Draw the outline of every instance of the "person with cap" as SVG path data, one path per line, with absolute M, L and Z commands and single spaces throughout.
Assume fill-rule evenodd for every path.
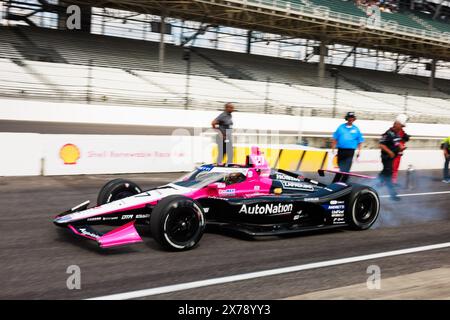
M 409 141 L 410 137 L 403 129 L 406 125 L 406 123 L 408 119 L 407 115 L 403 114 L 399 114 L 396 119 L 402 126 L 402 128 L 399 132 L 398 134 L 401 138 L 400 145 L 404 146 L 403 150 L 406 149 L 405 143 Z M 400 164 L 401 159 L 403 155 L 403 151 L 400 151 L 394 159 L 393 162 L 393 166 L 392 181 L 395 186 L 399 185 L 398 184 L 398 172 Z
M 450 183 L 449 167 L 450 161 L 450 136 L 449 136 L 442 141 L 441 145 L 441 149 L 443 150 L 445 162 L 444 161 L 443 178 L 442 182 L 446 183 Z
M 211 124 L 213 129 L 218 129 L 218 133 L 216 137 L 216 140 L 218 148 L 217 164 L 222 164 L 225 153 L 227 156 L 227 164 L 232 163 L 233 159 L 232 131 L 233 122 L 232 117 L 232 112 L 234 112 L 234 105 L 230 102 L 225 104 L 225 110 L 218 117 L 213 120 Z
M 389 191 L 392 200 L 399 201 L 400 199 L 392 181 L 393 168 L 393 164 L 394 160 L 398 155 L 401 152 L 406 148 L 404 144 L 401 144 L 402 138 L 400 135 L 400 133 L 403 127 L 402 123 L 396 119 L 392 127 L 385 132 L 381 137 L 379 142 L 379 146 L 381 150 L 381 157 L 383 168 L 379 176 L 382 184 L 386 185 Z
M 356 148 L 357 152 L 356 156 L 359 157 L 361 149 L 361 145 L 364 139 L 358 127 L 354 123 L 356 116 L 354 112 L 348 112 L 345 117 L 346 123 L 341 124 L 336 130 L 333 135 L 332 148 L 332 152 L 334 155 L 336 147 L 338 149 L 337 154 L 337 160 L 340 171 L 345 172 L 350 172 Z M 345 181 L 344 182 L 348 180 L 348 176 L 346 174 L 341 181 Z

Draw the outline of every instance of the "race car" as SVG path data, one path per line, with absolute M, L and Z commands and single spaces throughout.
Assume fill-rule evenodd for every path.
M 300 174 L 279 169 L 271 169 L 263 155 L 258 148 L 252 147 L 245 165 L 202 165 L 180 179 L 165 185 L 144 191 L 134 182 L 122 179 L 116 179 L 109 182 L 99 191 L 96 207 L 88 208 L 89 200 L 56 216 L 53 221 L 55 225 L 66 228 L 79 236 L 96 241 L 100 247 L 106 248 L 139 242 L 143 241 L 136 229 L 135 224 L 147 225 L 153 238 L 165 249 L 177 251 L 191 249 L 197 245 L 208 226 L 240 233 L 250 237 L 282 235 L 314 230 L 338 228 L 369 229 L 379 216 L 380 206 L 379 196 L 375 190 L 365 185 L 345 183 L 341 181 L 344 175 L 352 175 L 364 178 L 371 178 L 366 176 L 327 170 L 319 170 L 319 175 L 323 176 L 328 171 L 335 174 L 334 183 L 326 184 L 307 178 Z M 106 225 L 119 227 L 105 233 L 95 230 L 94 225 Z

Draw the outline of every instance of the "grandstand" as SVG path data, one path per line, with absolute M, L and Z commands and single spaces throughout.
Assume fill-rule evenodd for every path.
M 169 44 L 166 49 L 166 69 L 159 73 L 158 48 L 156 43 L 113 37 L 90 35 L 45 29 L 22 27 L 2 27 L 0 31 L 2 39 L 0 66 L 2 70 L 0 77 L 2 96 L 59 100 L 173 107 L 186 107 L 186 62 L 181 58 L 184 49 Z M 193 53 L 188 98 L 190 108 L 220 109 L 223 103 L 230 100 L 238 102 L 240 110 L 244 111 L 329 116 L 332 112 L 334 101 L 334 80 L 328 73 L 320 88 L 317 77 L 311 77 L 316 68 L 315 64 L 263 56 L 251 56 L 241 53 L 234 53 L 201 48 L 194 48 Z M 341 73 L 337 95 L 338 113 L 350 109 L 364 112 L 362 118 L 375 119 L 389 119 L 393 114 L 405 111 L 422 122 L 445 121 L 445 117 L 450 117 L 450 80 L 441 79 L 428 97 L 427 80 L 423 77 L 345 67 L 340 67 Z M 66 72 L 70 63 L 70 73 Z
M 374 70 L 352 67 L 343 63 L 351 55 L 351 51 L 341 64 L 325 64 L 326 55 L 321 44 L 331 45 L 330 39 L 322 39 L 317 59 L 291 59 L 220 50 L 191 45 L 187 47 L 166 43 L 161 51 L 161 43 L 81 32 L 19 25 L 0 27 L 0 96 L 11 98 L 54 100 L 106 104 L 139 105 L 149 107 L 208 109 L 220 109 L 225 101 L 236 101 L 241 111 L 330 117 L 341 114 L 348 110 L 356 110 L 364 119 L 391 119 L 396 113 L 407 112 L 414 122 L 450 123 L 450 79 L 435 78 L 433 72 L 428 76 Z M 258 1 L 254 0 L 241 7 L 240 22 L 246 9 L 255 14 L 249 6 L 259 6 L 258 14 L 270 15 L 268 8 L 273 5 L 279 10 L 289 10 L 291 19 L 294 11 L 302 20 L 303 25 L 314 31 L 308 35 L 298 31 L 295 36 L 307 36 L 317 41 L 316 26 L 337 35 L 334 41 L 379 50 L 387 48 L 400 54 L 415 53 L 399 63 L 407 64 L 419 55 L 429 59 L 427 64 L 436 66 L 450 57 L 450 40 L 445 32 L 450 31 L 448 23 L 433 20 L 418 11 L 381 12 L 383 23 L 377 33 L 380 39 L 373 39 L 374 27 L 361 28 L 361 22 L 366 16 L 365 9 L 351 1 L 332 0 L 292 1 Z M 204 5 L 203 11 L 211 23 L 221 22 L 231 26 L 239 26 L 235 20 L 238 16 L 223 20 L 214 13 L 222 1 L 211 2 L 204 0 L 178 6 L 171 1 L 148 1 L 146 9 L 156 14 L 161 13 L 161 4 L 175 17 L 192 18 L 200 14 L 200 2 Z M 280 30 L 278 26 L 268 22 L 267 26 L 253 24 L 252 28 L 263 31 L 286 33 L 291 29 Z M 353 22 L 359 25 L 360 38 L 349 39 L 346 35 Z M 119 3 L 131 10 L 141 11 L 134 2 L 111 1 L 109 5 L 113 8 Z M 328 21 L 310 20 L 312 14 L 320 15 Z M 187 49 L 190 54 L 189 62 L 182 58 Z M 329 72 L 331 68 L 337 68 L 339 77 Z M 243 2 L 235 0 L 232 4 L 238 6 Z M 401 35 L 409 32 L 409 40 Z

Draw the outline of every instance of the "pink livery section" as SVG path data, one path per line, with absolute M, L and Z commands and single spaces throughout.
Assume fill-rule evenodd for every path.
M 142 239 L 138 233 L 134 225 L 135 221 L 131 221 L 111 231 L 104 234 L 97 231 L 89 226 L 79 226 L 69 225 L 70 230 L 76 234 L 82 237 L 92 240 L 96 241 L 102 248 L 106 248 L 125 245 L 135 243 L 142 242 Z

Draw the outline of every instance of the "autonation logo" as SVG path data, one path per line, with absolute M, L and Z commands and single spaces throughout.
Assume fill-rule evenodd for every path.
M 250 206 L 245 205 L 245 204 L 240 208 L 239 213 L 246 214 L 257 214 L 261 215 L 272 214 L 288 214 L 292 212 L 293 208 L 293 204 L 287 204 L 277 203 L 279 204 L 267 203 L 269 204 L 262 205 L 258 205 L 258 204 Z

